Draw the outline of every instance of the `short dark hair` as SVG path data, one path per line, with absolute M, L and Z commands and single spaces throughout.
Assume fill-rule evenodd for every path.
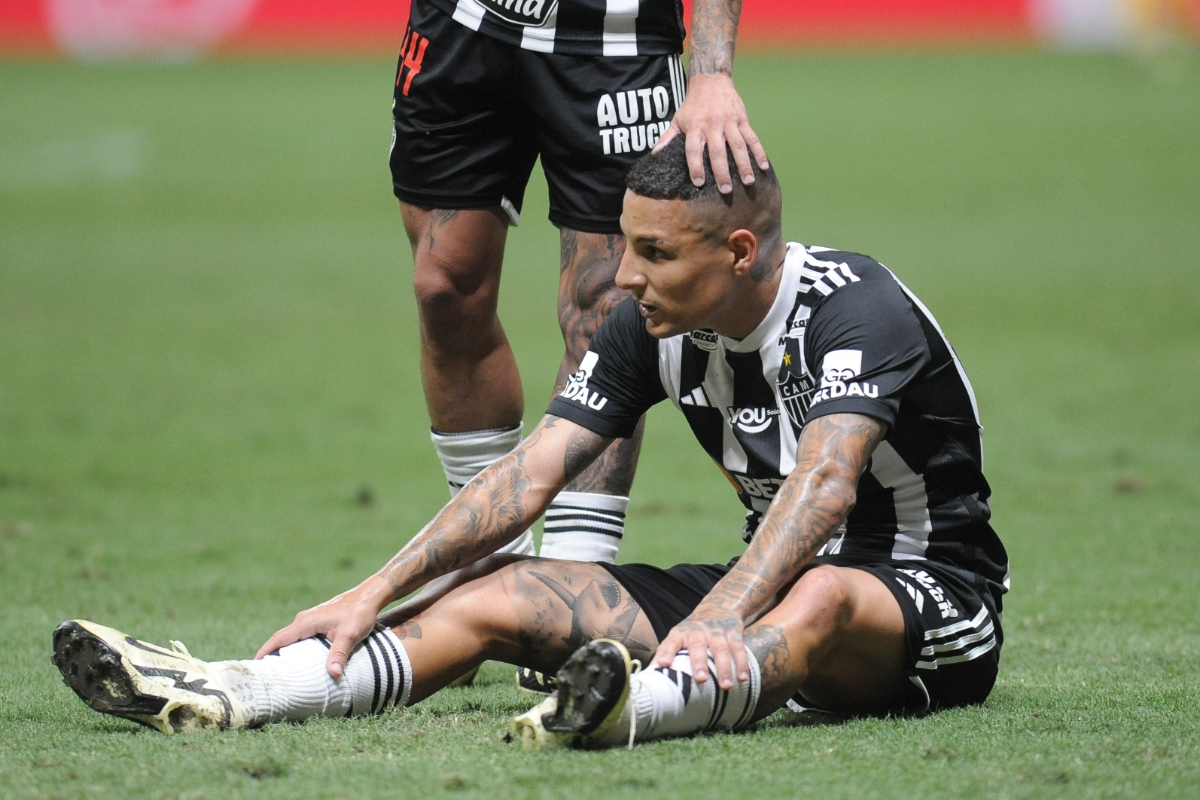
M 730 197 L 719 192 L 713 173 L 707 149 L 704 154 L 705 183 L 697 188 L 692 182 L 686 156 L 684 135 L 680 134 L 670 141 L 660 152 L 646 155 L 637 161 L 626 175 L 626 188 L 635 194 L 652 199 L 715 202 L 729 202 Z M 773 169 L 769 166 L 765 171 L 752 161 L 756 185 L 762 188 L 778 187 L 778 181 Z M 735 187 L 740 187 L 739 170 L 727 145 L 726 156 Z

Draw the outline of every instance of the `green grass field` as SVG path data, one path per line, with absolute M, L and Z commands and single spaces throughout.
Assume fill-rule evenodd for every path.
M 1014 564 L 1001 678 L 987 705 L 926 717 L 801 726 L 778 714 L 749 734 L 657 743 L 626 752 L 525 754 L 497 740 L 506 718 L 530 704 L 510 686 L 511 669 L 489 663 L 475 689 L 449 690 L 411 710 L 374 719 L 271 726 L 261 731 L 167 737 L 87 710 L 62 683 L 49 661 L 50 632 L 61 619 L 86 616 L 154 641 L 181 639 L 200 657 L 247 655 L 295 612 L 354 584 L 384 561 L 443 503 L 445 492 L 428 438 L 417 372 L 409 257 L 387 178 L 391 61 L 91 67 L 0 63 L 0 783 L 0 796 L 342 796 L 585 797 L 635 793 L 648 797 L 1195 797 L 1200 790 L 1200 64 L 1194 57 L 1166 81 L 1119 57 L 997 53 L 741 58 L 738 84 L 785 184 L 787 230 L 792 239 L 868 252 L 889 265 L 932 307 L 963 358 L 980 398 L 996 522 Z M 622 560 L 725 559 L 739 551 L 737 500 L 668 408 L 652 415 Z M 559 353 L 553 310 L 558 250 L 539 177 L 529 191 L 523 226 L 512 235 L 502 312 L 522 365 L 530 424 L 542 413 Z

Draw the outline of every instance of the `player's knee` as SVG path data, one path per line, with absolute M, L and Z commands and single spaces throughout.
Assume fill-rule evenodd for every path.
M 848 623 L 853 615 L 853 591 L 844 571 L 836 567 L 819 566 L 805 572 L 788 593 L 784 603 L 797 624 L 811 631 L 819 631 L 831 634 Z

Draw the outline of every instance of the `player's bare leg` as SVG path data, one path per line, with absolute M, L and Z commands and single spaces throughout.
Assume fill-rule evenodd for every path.
M 195 658 L 175 642 L 170 649 L 144 642 L 113 629 L 82 620 L 65 622 L 54 633 L 54 660 L 67 684 L 94 710 L 130 719 L 168 733 L 200 727 L 233 728 L 252 727 L 269 722 L 383 713 L 389 708 L 417 703 L 486 659 L 498 659 L 545 670 L 555 670 L 577 647 L 598 636 L 623 641 L 630 650 L 648 657 L 657 643 L 646 615 L 608 572 L 598 565 L 500 555 L 485 560 L 471 568 L 478 577 L 456 586 L 415 617 L 395 610 L 351 654 L 341 678 L 332 678 L 325 667 L 329 644 L 322 638 L 300 640 L 262 659 L 208 662 Z
M 416 703 L 450 683 L 454 677 L 487 660 L 505 661 L 553 674 L 574 651 L 596 637 L 620 640 L 640 658 L 649 658 L 658 643 L 647 617 L 625 589 L 604 568 L 586 563 L 541 559 L 518 559 L 505 563 L 505 556 L 497 556 L 484 562 L 499 565 L 487 575 L 455 588 L 418 615 L 386 614 L 381 618 L 403 642 L 412 666 L 412 688 L 409 703 Z
M 817 708 L 852 713 L 902 708 L 915 690 L 905 673 L 906 648 L 904 619 L 898 602 L 878 577 L 858 569 L 821 566 L 805 572 L 775 607 L 746 630 L 744 641 L 761 666 L 762 692 L 755 718 L 762 718 L 782 706 L 798 691 Z
M 496 312 L 508 218 L 499 207 L 474 209 L 428 209 L 401 202 L 402 217 L 414 256 L 414 287 L 420 319 L 420 357 L 422 382 L 432 429 L 432 438 L 452 495 L 482 469 L 514 448 L 521 441 L 524 398 L 516 361 Z M 533 554 L 532 536 L 526 532 L 505 549 L 511 552 Z
M 798 691 L 817 707 L 848 713 L 904 708 L 917 698 L 904 672 L 905 654 L 904 622 L 898 603 L 879 579 L 863 571 L 824 566 L 803 574 L 771 610 L 744 632 L 750 678 L 723 690 L 717 685 L 714 653 L 709 652 L 709 677 L 700 683 L 693 676 L 691 654 L 682 650 L 669 666 L 635 672 L 634 656 L 619 642 L 593 641 L 574 654 L 558 674 L 557 694 L 510 723 L 510 734 L 528 748 L 564 746 L 603 747 L 717 730 L 738 730 L 782 707 Z
M 402 216 L 414 257 L 414 286 L 420 319 L 421 375 L 427 407 L 433 429 L 449 433 L 515 426 L 522 420 L 524 399 L 516 362 L 496 312 L 503 255 L 507 234 L 507 220 L 500 208 L 448 210 L 426 209 L 401 202 Z
M 545 530 L 540 553 L 543 557 L 614 562 L 623 532 L 624 518 L 641 444 L 642 432 L 640 425 L 634 438 L 616 440 L 590 467 L 573 481 L 546 512 Z M 558 312 L 565 348 L 554 391 L 559 393 L 578 369 L 590 341 L 607 315 L 629 294 L 615 285 L 615 276 L 626 245 L 621 234 L 589 233 L 563 227 L 560 231 L 561 256 Z

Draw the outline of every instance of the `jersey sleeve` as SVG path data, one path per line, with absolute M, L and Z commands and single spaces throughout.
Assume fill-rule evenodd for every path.
M 639 420 L 646 410 L 667 397 L 658 373 L 658 340 L 649 334 L 633 300 L 629 299 L 618 306 L 606 319 L 592 339 L 578 370 L 571 376 L 565 388 L 551 402 L 548 413 L 571 421 L 602 436 L 620 438 L 632 436 Z
M 837 413 L 857 413 L 867 415 L 894 426 L 903 394 L 921 375 L 931 359 L 923 329 L 909 300 L 897 282 L 889 277 L 852 282 L 832 293 L 814 310 L 808 328 L 804 356 L 817 384 L 806 419 Z

